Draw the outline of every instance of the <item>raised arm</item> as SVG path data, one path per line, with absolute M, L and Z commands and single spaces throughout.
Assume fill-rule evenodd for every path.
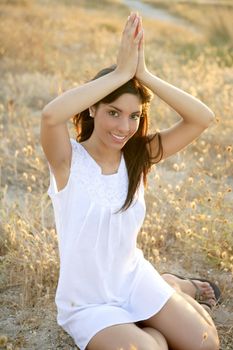
M 79 87 L 67 91 L 56 98 L 43 108 L 41 123 L 41 142 L 44 152 L 56 179 L 58 190 L 61 190 L 67 183 L 69 175 L 71 160 L 71 146 L 67 123 L 70 118 L 93 104 L 120 85 L 124 82 L 125 77 L 118 73 L 112 72 L 112 73 Z
M 59 190 L 64 187 L 68 179 L 70 169 L 71 155 L 71 145 L 67 126 L 67 122 L 70 118 L 91 106 L 132 78 L 135 74 L 138 60 L 138 44 L 143 33 L 136 31 L 138 24 L 138 18 L 136 14 L 132 14 L 127 21 L 123 32 L 119 51 L 117 59 L 117 67 L 114 71 L 104 76 L 78 87 L 69 90 L 57 97 L 45 106 L 42 112 L 41 127 L 41 143 L 47 159 L 54 173 Z
M 83 85 L 76 88 L 71 89 L 65 92 L 53 100 L 47 105 L 44 108 L 42 114 L 43 120 L 47 121 L 49 125 L 57 125 L 65 122 L 69 119 L 76 114 L 81 112 L 94 104 L 126 82 L 129 78 L 125 75 L 118 71 L 114 71 L 110 73 L 95 80 L 89 82 Z
M 136 77 L 146 86 L 178 113 L 183 118 L 171 127 L 160 132 L 163 148 L 163 158 L 166 158 L 179 151 L 189 144 L 201 134 L 210 124 L 214 119 L 214 114 L 211 109 L 199 100 L 186 92 L 172 85 L 149 72 L 145 65 L 144 52 L 144 38 L 142 37 L 139 47 L 138 66 L 137 65 Z M 157 139 L 154 139 L 150 145 L 153 154 L 156 154 L 158 145 L 157 144 Z M 139 31 L 142 27 L 141 21 L 139 23 Z

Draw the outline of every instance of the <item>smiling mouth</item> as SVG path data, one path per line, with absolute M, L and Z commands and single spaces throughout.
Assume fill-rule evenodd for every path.
M 111 134 L 116 140 L 120 141 L 124 141 L 125 140 L 127 136 L 121 136 L 114 134 L 111 133 Z

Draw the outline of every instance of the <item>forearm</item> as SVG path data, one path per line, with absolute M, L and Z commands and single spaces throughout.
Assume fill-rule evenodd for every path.
M 214 113 L 206 105 L 196 98 L 182 90 L 166 82 L 154 75 L 147 71 L 143 75 L 138 78 L 141 82 L 151 90 L 159 97 L 177 112 L 186 122 L 201 125 L 207 127 L 214 118 Z
M 65 92 L 53 100 L 45 106 L 42 112 L 43 117 L 47 119 L 49 123 L 54 125 L 66 122 L 72 117 L 77 114 L 88 108 L 119 87 L 125 83 L 129 78 L 123 74 L 113 71 L 113 72 L 85 84 L 76 88 L 71 89 Z

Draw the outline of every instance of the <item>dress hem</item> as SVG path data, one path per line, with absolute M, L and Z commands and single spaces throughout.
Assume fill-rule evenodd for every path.
M 79 345 L 80 342 L 78 341 L 71 335 L 77 347 L 81 350 L 87 350 L 87 348 L 88 344 L 95 335 L 99 332 L 109 327 L 116 325 L 124 324 L 129 323 L 135 323 L 146 320 L 157 314 L 163 308 L 167 302 L 175 292 L 175 291 L 172 287 L 170 293 L 166 298 L 159 306 L 159 308 L 156 304 L 155 309 L 152 313 L 151 310 L 143 316 L 138 316 L 132 317 L 131 318 L 129 314 L 128 320 L 126 314 L 124 318 L 124 319 L 112 320 L 108 320 L 108 322 L 104 322 L 95 329 L 92 333 L 88 335 L 86 341 L 84 341 Z M 64 328 L 66 332 L 67 332 L 65 328 Z

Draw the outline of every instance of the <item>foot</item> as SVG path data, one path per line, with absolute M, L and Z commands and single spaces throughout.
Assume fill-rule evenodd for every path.
M 182 279 L 172 274 L 167 273 L 162 275 L 166 282 L 168 283 L 176 289 L 180 290 L 185 293 L 196 299 L 197 288 L 194 285 L 191 281 L 186 279 Z M 216 305 L 216 301 L 215 294 L 213 289 L 209 283 L 197 280 L 192 280 L 196 285 L 198 288 L 200 292 L 199 293 L 203 302 L 205 302 L 211 305 L 211 306 L 215 306 Z

